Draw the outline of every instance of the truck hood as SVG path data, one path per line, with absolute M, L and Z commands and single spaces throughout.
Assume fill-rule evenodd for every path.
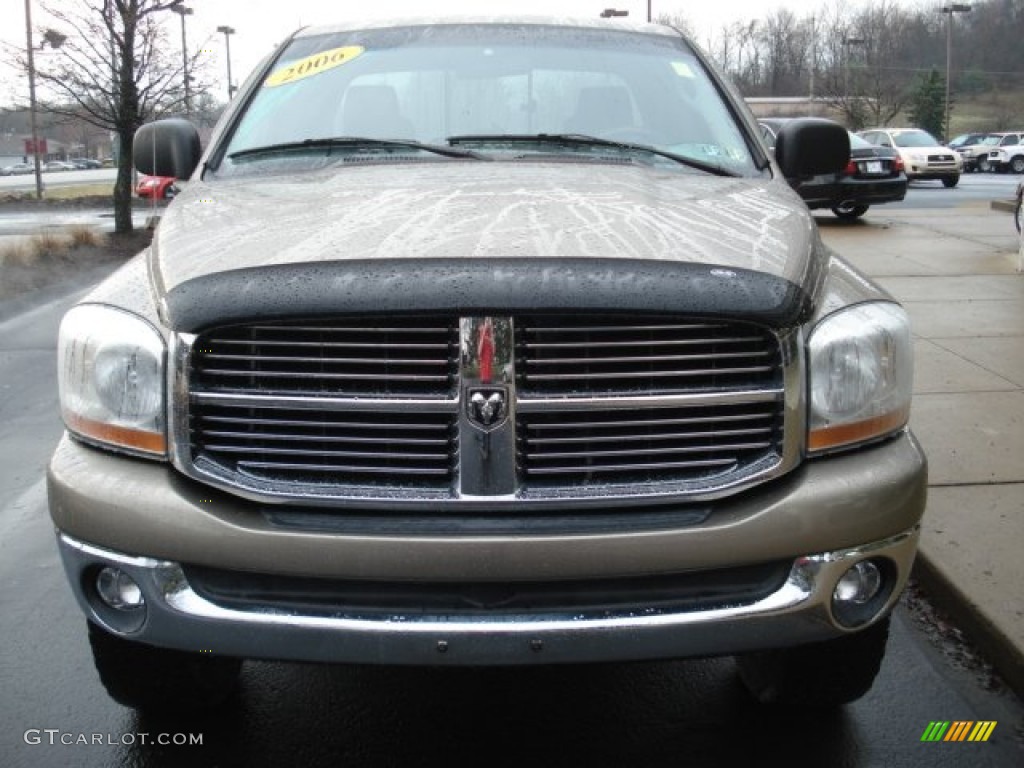
M 223 271 L 310 263 L 383 261 L 396 259 L 525 260 L 541 259 L 638 260 L 733 267 L 781 278 L 814 294 L 813 275 L 820 274 L 823 255 L 816 228 L 804 204 L 785 184 L 769 180 L 720 177 L 687 171 L 626 164 L 455 161 L 412 164 L 344 165 L 305 173 L 190 182 L 166 211 L 154 237 L 150 268 L 160 298 L 184 283 Z

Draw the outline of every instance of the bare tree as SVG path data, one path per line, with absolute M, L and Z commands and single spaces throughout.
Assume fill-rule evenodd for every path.
M 690 20 L 686 18 L 685 14 L 679 12 L 671 14 L 662 12 L 655 16 L 653 22 L 673 27 L 682 32 L 688 37 L 692 39 L 694 35 L 694 29 Z
M 831 63 L 824 71 L 821 93 L 828 104 L 842 114 L 850 127 L 856 130 L 869 125 L 885 125 L 904 109 L 912 92 L 912 70 L 908 64 L 907 42 L 910 17 L 893 3 L 883 0 L 850 16 L 836 15 L 823 30 L 822 51 L 825 62 Z
M 802 82 L 807 59 L 806 52 L 810 46 L 806 31 L 797 21 L 796 16 L 787 9 L 780 8 L 767 16 L 760 28 L 760 41 L 764 54 L 769 95 L 780 96 L 793 96 L 803 91 Z
M 160 15 L 182 0 L 78 0 L 44 7 L 67 37 L 51 62 L 37 71 L 37 77 L 49 95 L 41 103 L 41 108 L 56 114 L 80 119 L 116 135 L 118 144 L 117 177 L 114 188 L 115 233 L 132 231 L 132 146 L 135 132 L 145 121 L 180 111 L 184 104 L 183 60 L 173 56 L 160 23 Z M 198 52 L 191 56 L 190 75 L 196 70 Z M 193 91 L 203 90 L 193 84 Z

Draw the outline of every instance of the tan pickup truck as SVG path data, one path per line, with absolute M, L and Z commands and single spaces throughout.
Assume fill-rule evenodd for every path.
M 926 460 L 909 430 L 913 354 L 907 315 L 893 299 L 824 247 L 811 214 L 786 180 L 840 170 L 850 158 L 847 132 L 828 120 L 792 121 L 780 131 L 771 157 L 746 106 L 704 56 L 673 28 L 612 22 L 508 19 L 397 23 L 303 29 L 279 46 L 241 88 L 204 150 L 193 126 L 177 118 L 143 127 L 133 153 L 140 172 L 190 180 L 166 211 L 151 246 L 65 315 L 59 338 L 61 405 L 67 431 L 48 468 L 50 508 L 69 581 L 84 611 L 100 677 L 114 699 L 135 707 L 170 708 L 222 703 L 246 658 L 409 665 L 528 665 L 736 654 L 742 677 L 758 700 L 836 705 L 869 689 L 884 653 L 890 612 L 910 573 L 926 491 Z

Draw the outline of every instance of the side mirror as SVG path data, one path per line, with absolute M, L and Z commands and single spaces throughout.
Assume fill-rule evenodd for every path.
M 837 173 L 847 165 L 850 155 L 850 145 L 849 136 L 845 128 L 830 120 L 815 118 L 806 118 L 787 122 L 777 134 L 775 148 L 775 157 L 786 178 L 792 178 Z
M 143 174 L 186 179 L 190 177 L 197 166 L 202 153 L 200 140 L 197 129 L 189 121 L 179 118 L 170 118 L 146 124 L 139 128 L 135 135 L 133 145 L 133 161 L 137 170 Z

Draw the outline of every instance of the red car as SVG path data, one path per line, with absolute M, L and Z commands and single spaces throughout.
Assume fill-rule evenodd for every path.
M 141 176 L 136 191 L 137 195 L 144 198 L 161 199 L 172 199 L 177 193 L 176 179 L 172 177 L 154 176 Z

